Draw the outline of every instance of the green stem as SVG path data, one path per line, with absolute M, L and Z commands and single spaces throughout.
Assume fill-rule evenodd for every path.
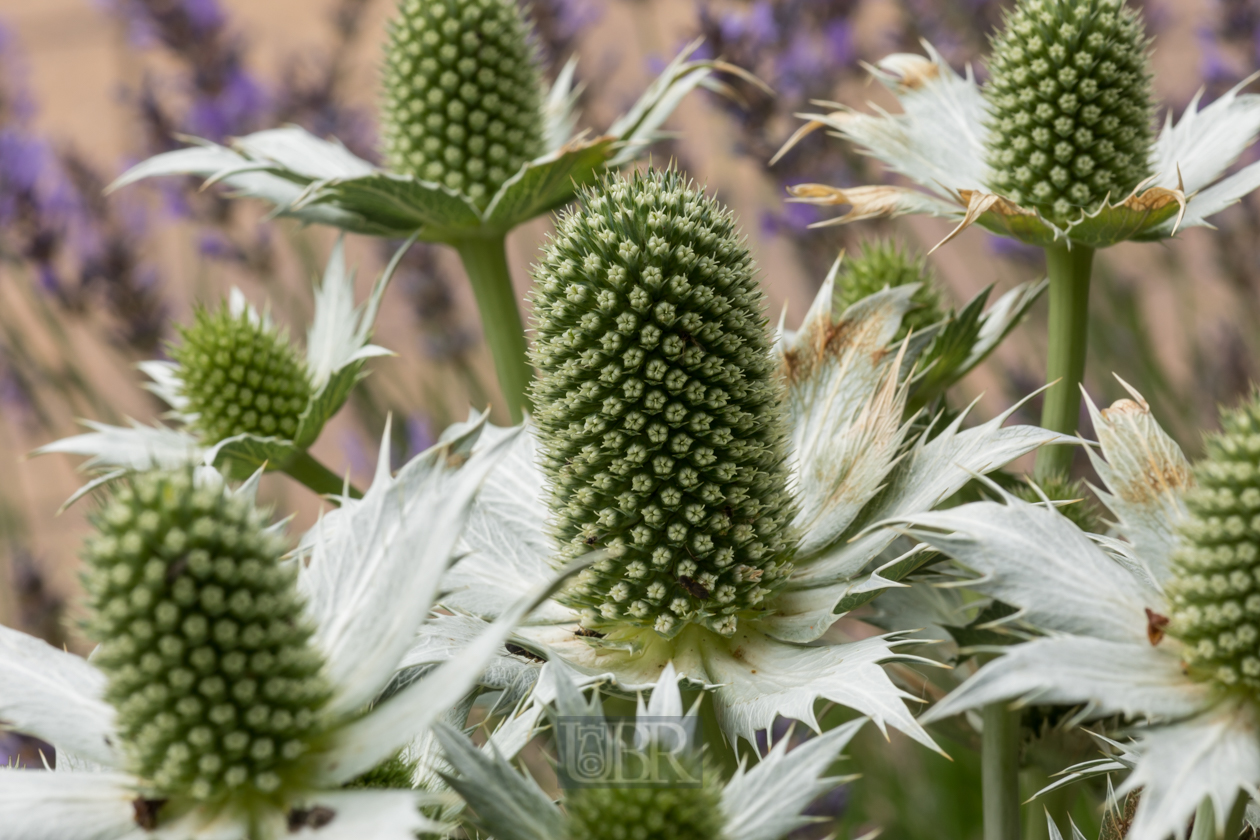
M 1078 426 L 1081 395 L 1080 385 L 1084 377 L 1087 345 L 1090 279 L 1094 249 L 1077 244 L 1069 248 L 1065 245 L 1053 245 L 1045 249 L 1049 282 L 1049 318 L 1046 381 L 1054 384 L 1045 392 L 1041 424 L 1047 430 L 1075 435 Z M 1035 472 L 1038 480 L 1069 472 L 1076 448 L 1068 445 L 1041 447 L 1038 453 Z
M 470 280 L 480 313 L 486 340 L 493 358 L 501 389 L 506 400 L 512 424 L 521 423 L 524 411 L 530 409 L 528 390 L 532 370 L 529 364 L 522 320 L 512 284 L 505 253 L 505 237 L 499 236 L 461 240 L 452 243 L 458 252 Z
M 347 484 L 343 478 L 338 476 L 304 450 L 299 450 L 281 466 L 281 470 L 316 493 L 322 495 L 341 495 L 346 488 Z M 352 485 L 348 486 L 348 491 L 351 498 L 362 498 L 362 493 Z
M 1249 799 L 1248 795 L 1240 793 L 1237 798 L 1226 823 L 1226 828 L 1224 836 L 1225 840 L 1238 840 L 1243 831 L 1246 811 Z
M 984 840 L 1010 840 L 1021 837 L 1020 827 L 1019 754 L 1020 713 L 1000 703 L 984 707 L 981 755 L 982 759 L 982 776 Z
M 1205 797 L 1196 810 L 1193 828 L 1189 840 L 1217 840 L 1215 832 L 1215 820 L 1214 807 L 1210 798 Z

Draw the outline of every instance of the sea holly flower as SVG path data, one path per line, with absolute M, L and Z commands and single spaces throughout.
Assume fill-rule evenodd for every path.
M 620 691 L 650 687 L 669 662 L 690 682 L 708 686 L 727 735 L 751 741 L 780 714 L 814 725 L 813 702 L 820 697 L 857 708 L 882 728 L 887 722 L 930 745 L 878 663 L 902 657 L 899 633 L 850 643 L 818 642 L 838 617 L 896 583 L 923 558 L 890 551 L 896 534 L 866 531 L 868 524 L 905 512 L 928 510 L 972 479 L 1061 436 L 1028 427 L 1001 428 L 1007 414 L 970 430 L 955 422 L 912 437 L 903 415 L 908 389 L 902 373 L 918 351 L 891 343 L 917 290 L 914 284 L 883 290 L 838 313 L 834 310 L 836 270 L 828 277 L 799 330 L 771 345 L 750 260 L 728 211 L 673 172 L 652 172 L 583 191 L 584 210 L 562 216 L 537 273 L 538 417 L 487 481 L 465 534 L 466 556 L 450 573 L 442 604 L 470 624 L 499 615 L 519 588 L 551 575 L 553 566 L 582 551 L 601 551 L 604 555 L 518 631 L 512 643 L 546 660 L 562 660 L 586 675 L 610 674 Z M 974 347 L 1000 336 L 1004 307 Z
M 315 295 L 315 309 L 303 359 L 285 332 L 247 303 L 241 291 L 233 289 L 226 304 L 217 310 L 198 309 L 192 325 L 181 329 L 181 340 L 171 348 L 172 361 L 146 361 L 138 367 L 152 379 L 146 387 L 171 407 L 167 416 L 180 424 L 178 428 L 137 424 L 124 428 L 88 421 L 91 432 L 57 441 L 37 450 L 37 454 L 60 452 L 90 456 L 84 467 L 102 474 L 70 500 L 129 471 L 196 462 L 215 464 L 246 474 L 263 466 L 284 471 L 321 493 L 340 493 L 344 483 L 306 453 L 328 420 L 342 407 L 355 384 L 363 377 L 365 360 L 391 352 L 369 342 L 384 291 L 408 245 L 399 250 L 376 282 L 366 302 L 354 305 L 353 273 L 346 269 L 342 242 L 337 241 Z
M 670 738 L 658 747 L 669 754 L 673 765 L 661 760 L 662 767 L 679 767 L 692 773 L 679 784 L 653 782 L 629 785 L 612 783 L 569 789 L 558 808 L 531 777 L 521 774 L 498 752 L 479 749 L 457 730 L 445 725 L 435 730 L 454 772 L 448 780 L 476 812 L 477 824 L 500 840 L 611 840 L 628 837 L 670 837 L 679 840 L 777 840 L 814 821 L 802 812 L 815 797 L 840 781 L 822 777 L 866 719 L 857 719 L 788 750 L 790 738 L 781 738 L 751 770 L 741 766 L 724 785 L 715 771 L 687 758 L 688 749 L 697 760 L 694 734 L 698 728 L 697 705 L 685 713 L 675 669 L 666 663 L 653 687 L 649 703 L 638 697 L 634 751 L 648 757 L 660 732 L 668 731 Z M 560 720 L 580 725 L 584 733 L 599 731 L 612 734 L 597 699 L 589 703 L 574 684 L 561 675 L 555 708 Z M 691 744 L 677 743 L 690 731 Z M 676 725 L 664 731 L 662 719 Z
M 0 768 L 0 816 L 10 837 L 129 838 L 148 836 L 257 840 L 301 832 L 315 835 L 412 838 L 416 831 L 442 829 L 418 811 L 426 797 L 418 791 L 345 788 L 391 759 L 464 695 L 529 605 L 528 597 L 448 662 L 421 679 L 383 695 L 435 595 L 481 481 L 505 447 L 471 451 L 481 427 L 473 423 L 465 432 L 419 455 L 393 477 L 383 455 L 372 486 L 354 512 L 321 527 L 304 562 L 285 561 L 283 534 L 253 502 L 258 476 L 233 491 L 213 469 L 188 467 L 133 475 L 93 517 L 96 532 L 86 545 L 87 632 L 100 644 L 90 662 L 11 629 L 0 627 L 0 716 L 10 728 L 42 738 L 58 748 L 55 773 Z
M 1214 814 L 1217 836 L 1237 837 L 1242 807 L 1260 788 L 1257 688 L 1260 683 L 1260 592 L 1257 588 L 1256 513 L 1260 508 L 1257 460 L 1260 449 L 1260 397 L 1254 394 L 1238 408 L 1222 413 L 1223 432 L 1208 437 L 1206 458 L 1193 471 L 1180 450 L 1152 418 L 1148 407 L 1136 393 L 1101 412 L 1089 403 L 1102 454 L 1089 453 L 1106 490 L 1099 497 L 1115 516 L 1118 538 L 1087 535 L 1050 506 L 1029 504 L 1012 497 L 903 518 L 907 533 L 948 554 L 980 576 L 967 585 L 1017 608 L 1016 621 L 1038 635 L 1010 648 L 923 716 L 927 722 L 993 702 L 1086 703 L 1089 716 L 1120 714 L 1141 720 L 1126 762 L 1103 760 L 1097 770 L 1133 769 L 1118 793 L 1141 789 L 1130 840 L 1164 840 L 1170 835 L 1183 836 L 1192 815 L 1207 801 Z
M 113 189 L 156 175 L 191 174 L 226 184 L 240 194 L 273 203 L 276 214 L 372 235 L 420 238 L 450 244 L 458 250 L 472 283 L 502 386 L 514 421 L 519 422 L 529 380 L 523 332 L 503 250 L 504 237 L 513 227 L 573 200 L 575 186 L 591 182 L 603 169 L 629 163 L 659 136 L 660 127 L 686 93 L 699 86 L 727 90 L 710 77 L 716 71 L 733 73 L 761 85 L 743 70 L 717 60 L 691 60 L 700 43 L 689 44 L 665 69 L 633 107 L 598 137 L 575 132 L 575 61 L 566 65 L 549 91 L 543 89 L 540 59 L 523 13 L 515 0 L 401 0 L 385 52 L 381 120 L 387 169 L 379 169 L 336 142 L 320 139 L 297 127 L 267 130 L 239 138 L 226 147 L 198 139 L 193 147 L 158 155 L 132 168 L 115 182 Z
M 1170 113 L 1161 134 L 1152 141 L 1150 78 L 1146 55 L 1148 45 L 1138 14 L 1118 0 L 1024 0 L 1016 5 L 994 42 L 989 81 L 982 89 L 970 71 L 961 77 L 925 42 L 926 56 L 894 53 L 877 63 L 872 74 L 895 95 L 904 112 L 865 114 L 837 104 L 831 113 L 801 115 L 808 120 L 780 154 L 807 133 L 824 127 L 855 144 L 928 192 L 884 185 L 843 189 L 811 184 L 790 188 L 794 200 L 823 205 L 851 205 L 850 213 L 824 224 L 923 213 L 960 220 L 958 231 L 976 222 L 997 233 L 1042 246 L 1065 242 L 1101 248 L 1126 239 L 1151 240 L 1170 237 L 1180 228 L 1209 225 L 1208 219 L 1260 186 L 1260 169 L 1255 163 L 1225 178 L 1221 177 L 1260 132 L 1260 96 L 1241 93 L 1242 84 L 1202 109 L 1197 96 L 1175 124 Z
M 810 183 L 791 187 L 792 200 L 826 206 L 850 205 L 851 211 L 822 225 L 922 213 L 959 221 L 949 239 L 973 224 L 1045 248 L 1050 289 L 1046 383 L 1060 383 L 1045 395 L 1041 426 L 1070 434 L 1079 420 L 1079 390 L 1087 350 L 1088 294 L 1094 250 L 1125 240 L 1161 240 L 1185 227 L 1210 226 L 1209 218 L 1260 187 L 1260 164 L 1254 163 L 1231 175 L 1224 174 L 1260 133 L 1260 96 L 1242 93 L 1241 84 L 1203 109 L 1197 96 L 1175 124 L 1170 115 L 1153 141 L 1148 43 L 1139 14 L 1119 0 L 1018 0 L 993 41 L 989 80 L 982 88 L 969 70 L 961 77 L 926 43 L 926 56 L 894 53 L 876 64 L 872 72 L 897 98 L 903 112 L 866 114 L 831 102 L 834 112 L 802 115 L 807 121 L 782 150 L 812 131 L 827 127 L 918 186 L 869 185 L 845 188 Z M 1048 447 L 1038 457 L 1038 477 L 1069 472 L 1072 448 Z

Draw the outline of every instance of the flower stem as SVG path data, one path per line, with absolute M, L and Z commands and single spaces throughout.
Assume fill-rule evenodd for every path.
M 1094 249 L 1077 244 L 1069 248 L 1065 245 L 1052 245 L 1045 249 L 1049 282 L 1049 319 L 1046 382 L 1055 384 L 1045 392 L 1041 423 L 1044 429 L 1074 435 L 1078 426 L 1081 395 L 1079 384 L 1083 381 L 1086 357 L 1090 277 Z M 1067 445 L 1045 446 L 1038 453 L 1035 472 L 1038 480 L 1069 472 L 1075 448 Z
M 984 840 L 1010 840 L 1021 837 L 1020 828 L 1019 759 L 1020 711 L 1007 708 L 1006 704 L 1000 703 L 984 707 L 981 753 L 982 759 L 982 777 Z
M 1223 838 L 1227 840 L 1237 840 L 1243 832 L 1246 811 L 1249 798 L 1246 794 L 1240 793 L 1237 798 L 1226 822 Z
M 506 260 L 504 236 L 460 240 L 452 243 L 460 256 L 471 283 L 480 313 L 486 340 L 491 351 L 502 392 L 506 400 L 512 424 L 521 423 L 523 412 L 529 408 L 528 387 L 533 374 L 527 358 L 527 349 L 522 321 Z
M 346 482 L 304 450 L 298 450 L 295 454 L 289 457 L 281 467 L 281 470 L 316 493 L 322 495 L 341 495 L 346 487 Z M 347 489 L 351 498 L 362 498 L 362 493 L 351 484 Z

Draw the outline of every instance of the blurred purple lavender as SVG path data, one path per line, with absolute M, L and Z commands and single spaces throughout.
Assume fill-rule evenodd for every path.
M 554 76 L 576 51 L 576 45 L 581 31 L 601 18 L 602 11 L 593 0 L 518 0 L 519 4 L 531 18 L 536 36 L 550 75 Z

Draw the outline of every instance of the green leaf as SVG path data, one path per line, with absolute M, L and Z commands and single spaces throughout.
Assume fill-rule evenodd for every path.
M 327 382 L 316 393 L 300 417 L 294 443 L 299 448 L 304 450 L 314 442 L 325 424 L 344 404 L 356 383 L 365 375 L 362 370 L 365 361 L 359 360 L 343 367 L 332 373 Z
M 572 199 L 578 186 L 592 183 L 613 153 L 614 138 L 605 137 L 589 143 L 559 150 L 552 155 L 530 162 L 503 185 L 486 210 L 485 223 L 488 228 L 498 231 L 506 231 L 523 222 L 566 203 Z
M 1096 213 L 1083 219 L 1069 228 L 1069 236 L 1073 241 L 1097 248 L 1107 247 L 1121 241 L 1142 237 L 1144 233 L 1158 227 L 1178 214 L 1180 207 L 1177 202 L 1162 195 L 1147 201 L 1144 194 L 1130 199 L 1117 206 L 1103 207 Z M 1156 192 L 1149 189 L 1147 193 Z
M 418 229 L 422 229 L 421 238 L 429 240 L 441 240 L 452 234 L 480 227 L 482 217 L 466 197 L 444 186 L 390 173 L 380 172 L 362 177 L 331 180 L 314 186 L 306 198 L 296 203 L 298 207 L 332 203 L 346 211 L 357 214 L 374 224 L 391 231 L 393 235 L 405 236 Z
M 293 442 L 273 437 L 261 437 L 249 434 L 241 434 L 221 441 L 209 450 L 206 461 L 225 470 L 232 478 L 243 478 L 264 467 L 273 470 L 281 468 L 286 461 L 300 451 Z

